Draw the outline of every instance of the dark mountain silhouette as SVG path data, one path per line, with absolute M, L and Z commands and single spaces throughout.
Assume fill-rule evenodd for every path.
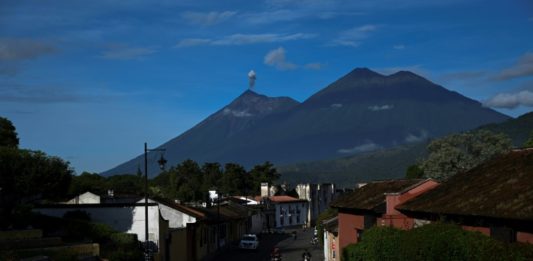
M 478 102 L 446 89 L 410 72 L 403 71 L 387 76 L 372 71 L 364 68 L 354 70 L 315 94 L 301 104 L 289 98 L 271 98 L 249 91 L 245 92 L 235 100 L 191 129 L 161 146 L 167 149 L 166 155 L 171 165 L 175 165 L 188 158 L 201 162 L 236 162 L 248 167 L 268 160 L 277 164 L 285 164 L 302 161 L 334 158 L 391 147 L 402 144 L 408 144 L 459 131 L 472 129 L 484 124 L 505 121 L 508 117 L 483 106 Z M 125 173 L 135 173 L 139 164 L 144 164 L 140 156 L 104 173 L 106 175 Z M 158 174 L 157 167 L 154 161 L 150 173 Z
M 304 181 L 317 183 L 326 182 L 332 182 L 342 187 L 351 187 L 358 182 L 365 182 L 373 180 L 404 178 L 407 167 L 426 157 L 428 141 L 415 143 L 369 152 L 333 159 L 302 162 L 279 166 L 278 169 L 282 174 L 282 181 L 291 183 L 295 183 Z M 502 133 L 508 136 L 512 140 L 515 147 L 521 147 L 528 138 L 533 129 L 533 112 L 528 112 L 516 118 L 512 118 L 500 123 L 493 123 L 479 127 L 478 129 L 484 129 L 496 133 Z

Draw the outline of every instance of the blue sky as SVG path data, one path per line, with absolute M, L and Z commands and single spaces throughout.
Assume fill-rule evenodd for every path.
M 252 69 L 257 73 L 256 91 L 269 96 L 288 96 L 301 101 L 356 67 L 365 67 L 387 74 L 400 70 L 411 70 L 439 84 L 514 117 L 530 111 L 533 105 L 533 3 L 529 1 L 485 1 L 369 0 L 347 1 L 338 0 L 186 1 L 109 0 L 87 1 L 0 0 L 0 114 L 14 122 L 21 140 L 21 147 L 45 152 L 68 160 L 78 173 L 84 171 L 101 172 L 142 153 L 145 140 L 152 148 L 180 134 L 234 99 L 248 87 L 247 73 Z

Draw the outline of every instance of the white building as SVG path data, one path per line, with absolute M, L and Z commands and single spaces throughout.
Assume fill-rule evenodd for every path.
M 308 224 L 314 224 L 319 214 L 327 209 L 335 197 L 335 185 L 326 183 L 324 184 L 312 184 L 309 183 L 305 184 L 298 184 L 295 189 L 298 194 L 300 199 L 308 200 L 309 204 L 309 207 L 306 219 Z
M 66 204 L 100 204 L 101 202 L 100 196 L 90 192 L 88 191 L 84 193 L 77 196 L 66 202 Z
M 89 204 L 54 204 L 46 205 L 34 208 L 34 211 L 48 216 L 59 217 L 63 217 L 66 212 L 75 211 L 83 211 L 89 214 L 92 222 L 107 224 L 114 229 L 120 232 L 132 234 L 136 234 L 139 241 L 145 242 L 145 205 L 135 203 L 113 204 L 97 204 L 91 203 Z M 162 241 L 168 228 L 168 221 L 163 218 L 160 213 L 158 204 L 152 203 L 148 203 L 148 238 L 150 242 L 159 248 Z
M 285 227 L 298 226 L 300 227 L 306 224 L 306 219 L 308 211 L 308 201 L 287 196 L 272 196 L 268 198 L 275 209 L 274 219 L 274 223 L 276 228 L 281 228 Z

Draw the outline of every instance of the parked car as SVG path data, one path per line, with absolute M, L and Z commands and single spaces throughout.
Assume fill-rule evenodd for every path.
M 254 250 L 258 248 L 259 242 L 257 235 L 253 234 L 245 234 L 239 243 L 239 248 L 244 249 L 250 249 Z

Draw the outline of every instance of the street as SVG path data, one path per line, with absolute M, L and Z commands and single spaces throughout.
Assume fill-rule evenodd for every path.
M 260 242 L 259 247 L 256 251 L 238 249 L 237 246 L 233 246 L 229 249 L 225 250 L 214 258 L 214 260 L 249 261 L 270 261 L 270 253 L 274 247 L 279 247 L 283 261 L 296 261 L 303 260 L 302 255 L 306 248 L 310 252 L 312 256 L 311 260 L 323 260 L 323 250 L 318 245 L 314 247 L 311 243 L 313 233 L 313 229 L 308 229 L 304 232 L 301 228 L 294 230 L 286 230 L 286 234 L 264 234 L 260 235 Z M 291 232 L 296 230 L 297 234 L 296 239 L 293 238 Z

